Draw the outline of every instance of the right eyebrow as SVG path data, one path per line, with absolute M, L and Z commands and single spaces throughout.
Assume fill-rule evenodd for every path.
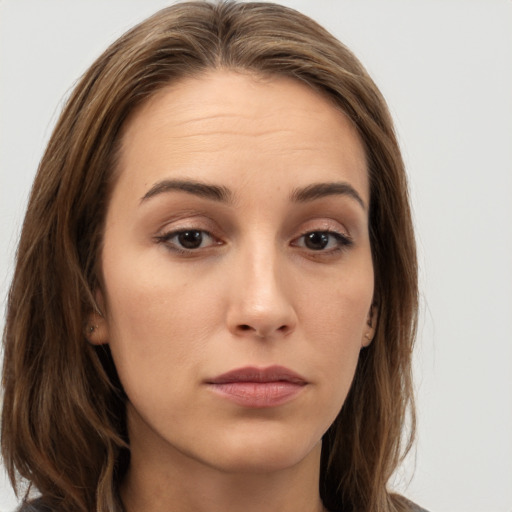
M 213 200 L 219 202 L 228 203 L 232 202 L 232 193 L 227 187 L 215 185 L 193 180 L 171 180 L 167 179 L 155 183 L 144 195 L 140 201 L 142 203 L 155 196 L 164 193 L 172 191 L 181 191 L 203 198 Z

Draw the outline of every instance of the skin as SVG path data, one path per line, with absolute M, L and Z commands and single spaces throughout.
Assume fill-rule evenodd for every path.
M 127 414 L 132 460 L 121 493 L 127 510 L 220 512 L 239 511 L 323 511 L 318 489 L 321 438 L 336 417 L 348 393 L 361 348 L 369 343 L 374 332 L 369 322 L 374 282 L 368 227 L 369 192 L 365 154 L 354 126 L 327 99 L 297 81 L 280 77 L 265 78 L 223 70 L 183 80 L 159 91 L 133 115 L 125 128 L 118 178 L 107 212 L 102 259 L 104 286 L 98 296 L 106 315 L 90 317 L 97 327 L 89 339 L 93 344 L 109 343 L 127 397 Z M 299 373 L 306 383 L 295 396 L 282 405 L 258 408 L 242 406 L 210 390 L 207 380 L 233 369 L 249 366 L 263 368 L 278 364 Z M 163 180 L 190 180 L 229 189 L 229 202 L 160 186 Z M 292 200 L 295 189 L 323 183 L 344 183 L 343 191 L 302 201 Z M 183 251 L 177 231 L 189 230 L 202 240 L 199 247 Z M 312 233 L 313 243 L 321 238 L 328 245 L 308 244 L 304 233 Z

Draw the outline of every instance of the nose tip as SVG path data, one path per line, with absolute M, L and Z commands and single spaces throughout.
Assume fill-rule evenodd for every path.
M 264 262 L 251 268 L 244 267 L 245 272 L 240 271 L 233 276 L 230 282 L 229 305 L 227 313 L 227 319 L 228 329 L 235 335 L 239 337 L 251 337 L 260 339 L 281 338 L 290 334 L 295 328 L 297 321 L 296 312 L 291 299 L 293 294 L 285 275 L 277 270 L 270 257 Z

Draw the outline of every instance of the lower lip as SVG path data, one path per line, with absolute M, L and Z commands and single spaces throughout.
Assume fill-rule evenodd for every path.
M 306 384 L 283 381 L 274 381 L 272 382 L 233 382 L 227 383 L 209 384 L 210 389 L 219 395 L 239 405 L 250 408 L 263 408 L 274 407 L 285 404 L 295 398 L 304 388 Z

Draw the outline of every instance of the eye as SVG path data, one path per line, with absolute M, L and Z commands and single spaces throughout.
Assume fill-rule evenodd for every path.
M 329 252 L 339 250 L 352 244 L 352 240 L 346 235 L 332 231 L 311 231 L 304 234 L 293 243 L 294 246 L 300 247 L 314 251 L 318 251 Z
M 181 229 L 183 230 L 173 231 L 157 237 L 157 241 L 164 243 L 170 248 L 177 251 L 192 251 L 209 247 L 220 243 L 216 241 L 211 234 L 204 230 L 192 229 Z

